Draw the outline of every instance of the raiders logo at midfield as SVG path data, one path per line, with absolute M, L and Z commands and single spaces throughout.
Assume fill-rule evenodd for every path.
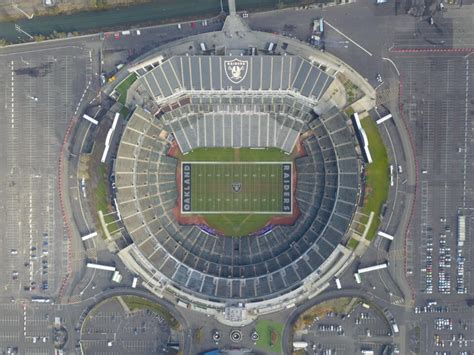
M 225 71 L 226 74 L 228 78 L 232 83 L 236 84 L 240 83 L 244 79 L 247 74 L 248 68 L 248 61 L 246 60 L 241 60 L 237 58 L 229 61 L 224 61 Z
M 234 182 L 236 183 L 232 183 L 232 186 L 233 192 L 240 192 L 241 190 L 242 184 L 240 183 Z

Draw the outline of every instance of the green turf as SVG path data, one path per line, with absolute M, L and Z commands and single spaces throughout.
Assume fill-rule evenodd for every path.
M 193 212 L 203 214 L 223 212 L 231 213 L 242 212 L 254 213 L 269 212 L 281 212 L 283 208 L 282 185 L 283 166 L 279 164 L 251 163 L 224 163 L 215 164 L 211 163 L 196 163 L 191 165 L 191 191 L 192 199 L 191 206 Z M 237 192 L 232 189 L 236 183 L 241 188 Z
M 95 198 L 96 202 L 96 211 L 102 210 L 104 214 L 108 213 L 108 195 L 106 183 L 107 179 L 106 167 L 105 164 L 99 164 L 99 171 L 98 176 L 99 178 L 98 183 L 94 193 Z
M 352 250 L 356 250 L 354 249 L 358 246 L 359 242 L 358 240 L 351 238 L 353 239 L 350 239 L 347 245 L 347 247 L 351 249 Z
M 257 149 L 245 148 L 236 149 L 239 155 L 240 161 L 291 161 L 292 159 L 291 155 L 289 155 L 278 149 L 274 148 Z
M 273 185 L 270 183 L 266 186 L 262 186 L 261 182 L 254 185 L 253 188 L 259 186 L 263 187 L 258 191 L 257 197 L 258 201 L 252 206 L 253 210 L 268 211 L 275 211 L 274 213 L 268 214 L 225 213 L 213 214 L 201 214 L 208 224 L 220 232 L 227 235 L 238 236 L 244 236 L 256 231 L 265 226 L 271 218 L 281 210 L 281 188 L 276 191 L 277 196 L 271 197 L 270 193 L 272 188 L 279 184 L 281 187 L 281 177 L 279 182 Z M 213 162 L 227 162 L 244 161 L 254 162 L 258 161 L 269 162 L 288 162 L 292 161 L 292 157 L 278 149 L 272 148 L 261 149 L 241 148 L 236 149 L 232 148 L 199 148 L 185 155 L 176 156 L 183 161 L 192 162 L 212 161 Z M 252 201 L 248 201 L 246 206 L 243 200 L 245 192 L 247 188 L 246 183 L 242 182 L 242 192 L 236 193 L 232 192 L 232 181 L 220 182 L 219 184 L 214 178 L 209 182 L 202 182 L 201 191 L 197 194 L 202 196 L 203 201 L 197 200 L 198 206 L 192 206 L 193 209 L 207 210 L 214 209 L 221 206 L 215 202 L 219 193 L 222 193 L 223 188 L 227 190 L 226 195 L 232 197 L 224 197 L 224 199 L 238 197 L 242 206 L 247 208 L 249 202 L 254 203 L 252 196 Z M 213 201 L 205 201 L 205 197 L 209 190 L 212 197 Z M 193 197 L 192 201 L 194 201 L 196 189 L 192 188 Z M 267 194 L 267 201 L 263 201 L 263 194 Z M 281 165 L 274 166 L 281 169 Z M 232 201 L 225 201 L 230 205 Z M 260 165 L 254 165 L 255 168 Z M 217 185 L 221 186 L 216 189 Z M 251 165 L 244 165 L 247 167 Z
M 390 178 L 389 173 L 389 165 L 387 152 L 383 141 L 378 131 L 376 123 L 369 117 L 361 120 L 362 126 L 366 132 L 369 143 L 369 149 L 372 156 L 373 163 L 366 165 L 366 182 L 364 206 L 362 212 L 368 216 L 371 212 L 376 213 L 368 232 L 366 239 L 371 240 L 375 237 L 378 228 L 380 224 L 380 217 L 383 205 L 387 199 L 388 195 Z
M 237 237 L 247 235 L 260 229 L 265 226 L 273 214 L 210 214 L 205 216 L 205 219 L 209 225 L 217 229 L 223 233 Z
M 127 95 L 127 91 L 132 84 L 137 80 L 137 74 L 135 73 L 131 73 L 114 89 L 119 93 L 119 97 L 118 101 L 123 105 L 125 105 Z
M 348 107 L 345 111 L 346 115 L 349 117 L 351 117 L 355 112 L 353 108 L 352 107 Z
M 126 106 L 123 106 L 120 110 L 119 112 L 123 119 L 128 121 L 129 117 L 130 111 Z
M 199 148 L 192 151 L 185 155 L 184 155 L 183 159 L 187 161 L 234 161 L 234 157 L 235 153 L 233 148 Z
M 265 351 L 265 352 L 281 354 L 282 352 L 282 341 L 283 324 L 275 322 L 268 320 L 261 320 L 257 322 L 255 328 L 259 335 L 259 339 L 257 342 L 257 346 Z M 272 331 L 275 337 L 272 342 Z
M 93 195 L 95 200 L 96 211 L 101 211 L 104 215 L 104 220 L 110 234 L 118 230 L 119 228 L 113 215 L 109 215 L 110 210 L 110 206 L 109 199 L 110 201 L 109 192 L 107 186 L 108 179 L 107 174 L 107 170 L 105 164 L 99 164 L 99 173 L 98 175 L 99 179 Z
M 249 148 L 198 148 L 183 156 L 181 160 L 192 161 L 283 161 L 291 161 L 293 157 L 276 148 L 255 149 Z

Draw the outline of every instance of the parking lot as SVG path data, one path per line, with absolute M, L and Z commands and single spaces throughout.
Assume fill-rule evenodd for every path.
M 329 312 L 323 317 L 316 317 L 313 321 L 306 329 L 297 332 L 295 339 L 308 342 L 311 354 L 322 354 L 326 351 L 330 350 L 336 354 L 353 354 L 358 353 L 362 350 L 382 351 L 385 345 L 393 343 L 392 332 L 389 324 L 382 314 L 375 310 L 367 304 L 357 304 L 348 314 L 338 314 L 333 312 Z
M 402 31 L 398 32 L 395 36 L 392 48 L 396 50 L 446 48 L 468 48 L 474 46 L 471 17 L 469 11 L 455 11 L 451 10 L 445 11 L 437 11 L 433 16 L 433 24 L 430 24 L 429 17 L 425 17 L 418 20 L 412 30 Z
M 123 308 L 123 305 L 115 298 L 107 301 L 95 308 L 85 321 L 81 337 L 81 343 L 86 353 L 107 353 L 114 354 L 130 352 L 136 354 L 164 353 L 166 349 L 167 344 L 172 341 L 171 330 L 167 322 L 161 315 L 145 310 L 141 310 L 131 313 Z
M 66 268 L 65 232 L 58 199 L 58 156 L 66 125 L 72 114 L 85 87 L 89 58 L 88 53 L 79 48 L 67 47 L 63 49 L 30 51 L 14 54 L 2 55 L 0 63 L 0 81 L 5 84 L 0 87 L 0 104 L 3 109 L 0 124 L 0 165 L 2 169 L 3 184 L 0 190 L 1 208 L 6 217 L 0 222 L 0 228 L 4 230 L 3 247 L 0 253 L 4 272 L 0 276 L 0 281 L 6 286 L 0 291 L 3 296 L 13 297 L 35 295 L 51 295 L 57 291 Z
M 469 225 L 472 225 L 472 195 L 473 183 L 469 177 L 472 172 L 473 127 L 471 122 L 473 113 L 472 90 L 471 84 L 474 77 L 469 58 L 447 54 L 428 56 L 429 55 L 407 57 L 398 59 L 405 70 L 402 72 L 404 112 L 416 135 L 417 155 L 419 170 L 419 193 L 418 204 L 412 228 L 412 235 L 421 237 L 414 239 L 415 249 L 422 252 L 413 264 L 415 289 L 420 291 L 418 301 L 421 307 L 426 306 L 425 301 L 443 299 L 441 305 L 445 306 L 451 302 L 458 303 L 459 308 L 465 305 L 466 296 L 465 292 L 469 292 L 473 284 L 472 273 L 467 260 L 472 256 L 472 244 L 469 240 Z M 465 316 L 451 311 L 442 315 L 427 311 L 421 316 L 427 318 L 425 340 L 429 349 L 463 350 L 469 339 L 452 341 L 454 333 L 456 338 L 465 332 L 459 323 Z M 461 248 L 458 242 L 458 216 L 466 216 L 466 240 Z M 453 329 L 436 329 L 436 318 L 445 318 L 451 321 Z M 473 312 L 465 306 L 465 312 Z
M 467 178 L 472 170 L 472 163 L 469 157 L 472 146 L 472 126 L 470 122 L 472 106 L 468 96 L 469 90 L 468 84 L 472 79 L 473 75 L 469 68 L 469 61 L 460 56 L 456 57 L 426 57 L 403 59 L 407 71 L 404 83 L 404 92 L 406 96 L 405 107 L 408 119 L 415 129 L 416 135 L 420 180 L 419 212 L 417 216 L 419 224 L 416 230 L 421 236 L 421 246 L 424 253 L 417 271 L 420 288 L 427 294 L 447 294 L 456 293 L 457 232 L 458 215 L 466 215 L 469 222 L 471 215 L 469 207 L 472 200 L 472 181 Z M 466 288 L 472 283 L 471 274 L 467 270 L 464 275 Z M 470 247 L 467 241 L 463 250 L 468 253 Z
M 0 312 L 2 316 L 0 320 L 0 353 L 4 353 L 9 347 L 17 349 L 21 354 L 51 354 L 53 347 L 53 334 L 52 330 L 53 326 L 54 318 L 58 311 L 54 306 L 47 304 L 38 304 L 32 303 L 28 305 L 18 303 L 0 304 Z

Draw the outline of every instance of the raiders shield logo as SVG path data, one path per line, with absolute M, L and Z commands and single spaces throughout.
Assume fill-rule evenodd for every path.
M 233 192 L 240 192 L 241 188 L 241 183 L 232 183 L 232 188 Z
M 245 77 L 247 73 L 248 67 L 248 61 L 246 60 L 241 60 L 236 58 L 230 61 L 224 61 L 225 71 L 226 74 L 228 78 L 232 83 L 237 84 L 244 80 Z

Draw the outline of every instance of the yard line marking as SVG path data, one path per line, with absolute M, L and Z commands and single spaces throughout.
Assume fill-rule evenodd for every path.
M 350 41 L 355 45 L 361 49 L 365 52 L 370 56 L 372 56 L 374 55 L 359 44 L 349 37 L 336 28 L 325 20 L 324 19 L 325 24 L 326 24 L 341 35 Z
M 462 204 L 463 208 L 466 208 L 466 186 L 467 174 L 466 176 L 467 168 L 467 152 L 468 130 L 468 112 L 469 90 L 469 60 L 466 60 L 466 65 L 465 76 L 466 80 L 465 95 L 465 106 L 464 129 L 464 139 L 463 172 L 463 193 Z

